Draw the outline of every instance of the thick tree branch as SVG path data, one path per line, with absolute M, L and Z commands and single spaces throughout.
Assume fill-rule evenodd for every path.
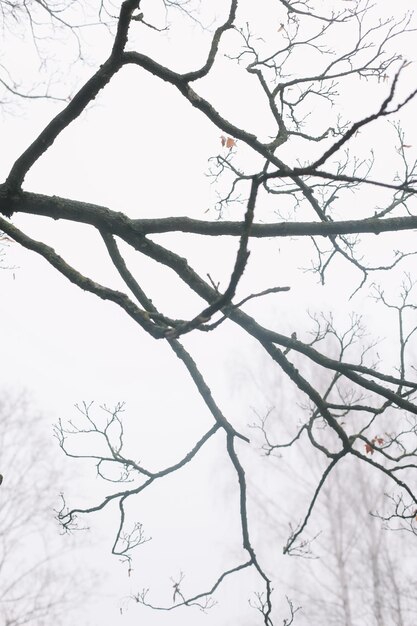
M 160 338 L 164 336 L 165 328 L 158 325 L 151 321 L 148 312 L 139 308 L 130 300 L 126 294 L 101 285 L 86 277 L 69 265 L 55 252 L 53 248 L 31 238 L 18 229 L 5 219 L 0 217 L 0 228 L 16 241 L 26 248 L 37 253 L 62 274 L 71 282 L 84 290 L 94 294 L 102 299 L 111 301 L 119 306 L 146 331 L 155 338 Z
M 63 110 L 49 123 L 35 140 L 21 155 L 14 164 L 6 180 L 6 186 L 14 193 L 19 191 L 25 177 L 29 170 L 54 142 L 61 132 L 82 113 L 89 103 L 93 101 L 97 95 L 120 69 L 122 65 L 121 56 L 127 41 L 127 34 L 133 11 L 139 7 L 140 0 L 125 0 L 121 7 L 117 32 L 110 57 L 101 65 L 99 69 L 83 86 Z
M 215 221 L 201 220 L 185 217 L 149 218 L 140 219 L 130 218 L 120 212 L 113 211 L 103 206 L 54 196 L 50 196 L 29 192 L 11 193 L 4 185 L 0 185 L 0 213 L 4 215 L 15 213 L 20 213 L 50 217 L 54 219 L 64 219 L 94 226 L 99 229 L 124 238 L 124 233 L 129 233 L 129 237 L 163 233 L 178 232 L 216 237 L 221 236 L 242 236 L 245 226 L 243 221 Z M 368 217 L 356 220 L 317 222 L 296 222 L 289 221 L 273 223 L 255 223 L 251 225 L 250 236 L 256 238 L 309 236 L 324 236 L 354 234 L 377 234 L 413 230 L 417 230 L 417 215 L 382 218 Z

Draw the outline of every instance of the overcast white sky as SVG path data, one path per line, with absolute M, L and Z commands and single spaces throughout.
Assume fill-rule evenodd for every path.
M 2 387 L 14 391 L 25 387 L 46 424 L 75 417 L 74 404 L 83 400 L 110 405 L 125 400 L 129 440 L 144 465 L 156 469 L 177 460 L 212 423 L 206 409 L 188 381 L 186 371 L 164 343 L 151 340 L 117 307 L 78 290 L 39 257 L 12 244 L 7 251 L 7 262 L 16 269 L 0 272 L 0 324 L 2 331 Z M 221 152 L 220 133 L 168 86 L 134 67 L 123 70 L 79 119 L 68 128 L 28 174 L 24 189 L 97 203 L 136 217 L 187 215 L 203 219 L 217 198 L 208 171 L 208 158 Z M 169 603 L 170 577 L 186 571 L 190 593 L 209 586 L 223 569 L 241 561 L 237 502 L 224 500 L 235 477 L 222 458 L 222 436 L 217 437 L 189 466 L 133 503 L 132 510 L 153 540 L 137 550 L 132 578 L 110 553 L 116 523 L 114 511 L 87 521 L 95 529 L 77 557 L 88 567 L 93 560 L 96 593 L 83 607 L 79 626 L 102 624 L 122 625 L 229 624 L 240 615 L 239 625 L 252 624 L 254 615 L 247 613 L 246 598 L 261 585 L 253 574 L 238 574 L 219 592 L 219 605 L 207 616 L 197 611 L 157 613 L 119 601 L 131 591 L 149 585 L 155 602 Z M 318 290 L 315 278 L 299 269 L 305 262 L 299 242 L 252 242 L 252 257 L 239 290 L 241 294 L 277 285 L 291 285 L 292 291 L 247 307 L 268 324 L 279 320 L 279 330 L 290 332 L 306 323 L 306 308 L 321 310 L 338 299 L 341 320 L 352 309 L 363 309 L 365 303 L 374 336 L 383 336 L 388 318 L 376 315 L 374 305 L 360 294 L 351 302 L 347 298 L 359 279 L 337 265 L 329 274 L 329 284 Z M 240 425 L 251 421 L 251 406 L 262 404 L 258 381 L 247 375 L 251 362 L 259 365 L 261 357 L 237 329 L 224 325 L 214 338 L 194 334 L 183 341 L 195 356 L 226 415 Z M 97 235 L 80 226 L 17 215 L 14 223 L 53 246 L 69 262 L 107 286 L 121 286 Z M 201 92 L 212 94 L 216 107 L 239 124 L 250 124 L 260 134 L 269 132 L 267 121 L 254 113 L 260 102 L 242 71 L 224 58 Z M 0 169 L 4 178 L 15 159 L 63 104 L 42 101 L 21 103 L 1 118 Z M 163 36 L 143 30 L 131 39 L 145 50 L 158 46 L 159 57 L 177 69 L 194 69 L 203 57 L 207 36 L 194 24 L 179 43 L 177 32 Z M 225 284 L 232 268 L 237 241 L 198 242 L 196 238 L 170 235 L 162 239 L 191 260 L 191 265 Z M 187 318 L 200 309 L 197 299 L 188 295 L 169 275 L 127 252 L 126 256 L 145 287 L 154 288 L 154 301 L 172 315 Z M 98 29 L 85 35 L 90 67 L 75 66 L 56 88 L 65 92 L 67 84 L 78 86 L 105 57 L 109 40 Z M 87 464 L 79 464 L 77 482 L 56 486 L 58 493 L 64 486 L 71 504 L 93 503 L 102 491 Z M 275 34 L 282 16 L 273 2 L 240 3 L 266 36 Z M 35 72 L 38 62 L 29 41 L 6 39 L 17 72 Z M 384 94 L 383 87 L 364 86 L 362 94 L 347 94 L 351 120 L 369 110 L 365 95 Z M 383 139 L 375 129 L 372 142 L 376 152 L 384 151 Z M 394 4 L 397 13 L 412 7 L 413 2 L 403 0 Z M 215 3 L 207 13 L 221 14 L 222 2 Z M 273 207 L 268 207 L 262 219 L 273 220 Z M 414 119 L 415 105 L 411 104 L 405 118 Z M 409 86 L 414 87 L 415 66 L 411 66 Z M 233 219 L 242 212 L 237 208 L 225 217 Z M 415 54 L 414 43 L 408 39 L 409 54 Z M 57 455 L 57 463 L 76 463 Z M 57 58 L 69 51 L 58 47 Z M 391 2 L 380 2 L 377 6 L 390 7 Z M 374 248 L 384 248 L 387 237 Z

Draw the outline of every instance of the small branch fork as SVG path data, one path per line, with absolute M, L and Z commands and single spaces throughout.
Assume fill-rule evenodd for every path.
M 263 420 L 260 426 L 266 454 L 291 446 L 304 436 L 327 462 L 304 517 L 292 532 L 284 548 L 285 554 L 297 553 L 306 546 L 305 532 L 322 488 L 339 461 L 350 455 L 389 477 L 399 492 L 393 512 L 383 520 L 400 519 L 414 529 L 417 496 L 406 476 L 417 469 L 417 445 L 408 443 L 417 435 L 416 381 L 408 351 L 417 326 L 408 316 L 417 309 L 412 299 L 413 281 L 406 278 L 398 304 L 379 287 L 374 288 L 378 303 L 394 313 L 399 327 L 399 352 L 396 373 L 380 371 L 375 363 L 368 364 L 368 348 L 358 357 L 352 346 L 364 341 L 358 319 L 344 333 L 337 330 L 332 319 L 314 319 L 316 330 L 311 341 L 299 339 L 295 331 L 289 336 L 263 326 L 242 309 L 247 301 L 290 290 L 288 286 L 275 286 L 235 299 L 249 260 L 251 237 L 327 237 L 332 249 L 325 253 L 313 238 L 319 260 L 316 270 L 322 278 L 336 255 L 362 273 L 362 287 L 370 271 L 390 269 L 415 251 L 401 253 L 389 264 L 368 268 L 356 254 L 356 244 L 346 235 L 391 232 L 417 229 L 417 217 L 407 206 L 417 193 L 416 163 L 410 165 L 405 156 L 404 136 L 397 128 L 403 171 L 391 182 L 369 179 L 371 161 L 357 163 L 349 170 L 350 157 L 339 153 L 373 122 L 400 111 L 417 95 L 415 88 L 400 103 L 395 103 L 398 82 L 408 63 L 402 61 L 377 112 L 351 124 L 340 121 L 322 132 L 305 132 L 308 121 L 301 113 L 306 99 L 319 98 L 332 104 L 338 80 L 348 76 L 386 81 L 386 72 L 401 61 L 399 55 L 387 55 L 383 47 L 401 32 L 410 32 L 408 17 L 396 24 L 389 20 L 367 30 L 363 24 L 368 5 L 328 16 L 315 13 L 306 2 L 279 1 L 288 11 L 287 23 L 278 29 L 286 42 L 270 56 L 262 57 L 248 29 L 238 28 L 239 14 L 238 0 L 230 1 L 228 15 L 212 36 L 206 60 L 199 69 L 180 74 L 137 51 L 127 50 L 131 22 L 145 23 L 140 0 L 125 0 L 121 6 L 114 42 L 108 58 L 70 101 L 16 160 L 0 189 L 0 233 L 39 255 L 76 286 L 118 306 L 149 335 L 166 343 L 184 366 L 211 415 L 214 423 L 184 456 L 173 465 L 155 471 L 124 455 L 123 405 L 103 409 L 106 417 L 103 425 L 95 418 L 91 404 L 79 406 L 82 424 L 58 422 L 55 433 L 61 448 L 70 457 L 92 459 L 99 477 L 109 483 L 128 484 L 91 507 L 68 509 L 64 501 L 58 517 L 65 531 L 77 526 L 77 517 L 98 512 L 115 503 L 119 510 L 119 523 L 111 551 L 131 566 L 131 551 L 149 539 L 138 521 L 128 530 L 126 504 L 158 480 L 184 468 L 215 435 L 223 433 L 227 460 L 233 468 L 238 488 L 242 548 L 246 555 L 241 564 L 224 571 L 206 592 L 185 595 L 182 576 L 173 582 L 173 604 L 164 608 L 148 601 L 148 589 L 134 595 L 134 601 L 163 611 L 191 605 L 207 611 L 213 604 L 212 595 L 228 576 L 253 567 L 264 586 L 254 605 L 266 626 L 273 626 L 272 580 L 257 556 L 248 520 L 247 478 L 236 446 L 250 444 L 249 438 L 223 414 L 195 360 L 178 339 L 193 331 L 212 333 L 222 324 L 234 324 L 251 336 L 269 357 L 271 365 L 280 369 L 308 404 L 307 419 L 288 443 L 273 443 Z M 21 189 L 26 175 L 65 129 L 69 127 L 123 67 L 134 65 L 171 85 L 229 139 L 229 145 L 246 144 L 264 163 L 258 172 L 243 173 L 233 164 L 234 154 L 216 159 L 221 172 L 231 171 L 247 195 L 243 221 L 204 221 L 187 218 L 133 219 L 105 207 L 32 193 Z M 208 76 L 217 59 L 222 38 L 226 31 L 243 36 L 244 46 L 234 59 L 239 63 L 249 55 L 248 71 L 259 81 L 277 130 L 266 142 L 224 117 L 190 85 Z M 80 222 L 98 230 L 111 260 L 129 294 L 101 285 L 69 265 L 51 246 L 30 237 L 9 221 L 16 212 Z M 173 319 L 158 309 L 127 265 L 119 249 L 117 237 L 170 272 L 203 302 L 192 319 Z M 210 277 L 204 280 L 181 255 L 150 239 L 150 235 L 172 232 L 240 238 L 227 286 L 222 292 Z M 349 51 L 332 60 L 313 77 L 292 76 L 288 61 L 296 49 L 321 51 L 326 58 L 333 53 L 322 45 L 321 39 L 333 23 L 341 25 L 354 21 L 358 39 Z M 361 219 L 334 221 L 331 211 L 339 193 L 350 191 L 363 184 L 390 190 L 393 194 L 387 205 Z M 296 208 L 302 200 L 313 215 L 313 221 L 282 220 L 276 223 L 257 223 L 254 218 L 265 194 L 292 198 Z M 298 141 L 313 141 L 316 146 L 334 136 L 336 140 L 307 164 L 288 165 L 277 156 L 278 149 L 294 135 Z M 82 455 L 71 451 L 68 439 L 92 434 L 104 444 L 106 452 Z M 318 368 L 332 378 L 324 393 L 314 377 L 306 365 Z M 379 432 L 380 419 L 389 413 L 398 426 L 393 434 Z M 305 37 L 300 26 L 303 19 L 320 24 L 320 30 Z M 318 433 L 319 422 L 333 435 L 332 446 L 324 444 Z M 336 342 L 338 357 L 327 357 L 325 340 Z M 384 34 L 375 52 L 368 39 L 376 32 Z M 335 172 L 318 169 L 337 156 Z M 298 609 L 289 601 L 291 624 Z
M 96 461 L 97 474 L 104 480 L 117 483 L 137 480 L 143 478 L 140 485 L 132 488 L 114 493 L 108 496 L 97 505 L 80 509 L 68 509 L 63 499 L 62 509 L 58 511 L 58 519 L 66 531 L 76 530 L 79 516 L 102 510 L 114 501 L 118 502 L 120 514 L 120 522 L 112 549 L 112 553 L 128 563 L 130 569 L 132 549 L 149 540 L 145 537 L 141 523 L 136 523 L 131 531 L 125 531 L 125 504 L 129 497 L 137 495 L 149 487 L 156 481 L 179 470 L 189 463 L 200 450 L 219 430 L 219 425 L 215 424 L 194 446 L 183 458 L 173 465 L 158 471 L 151 471 L 143 467 L 140 463 L 123 455 L 124 435 L 123 424 L 119 416 L 124 406 L 120 404 L 112 411 L 103 406 L 103 410 L 111 416 L 106 422 L 104 427 L 100 427 L 96 419 L 91 416 L 91 402 L 88 406 L 85 402 L 80 410 L 85 419 L 81 427 L 70 421 L 68 428 L 60 422 L 55 426 L 55 435 L 61 448 L 68 457 L 91 459 Z M 70 436 L 93 434 L 102 437 L 109 454 L 105 456 L 98 454 L 85 454 L 71 453 L 67 448 L 67 441 Z M 112 478 L 107 469 L 109 465 L 114 472 L 114 467 L 121 471 L 116 479 Z M 115 426 L 118 434 L 114 435 Z

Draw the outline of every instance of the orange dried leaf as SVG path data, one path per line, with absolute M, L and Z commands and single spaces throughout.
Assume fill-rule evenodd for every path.
M 232 147 L 236 146 L 236 141 L 231 137 L 227 137 L 226 142 L 226 147 L 229 149 L 234 148 Z

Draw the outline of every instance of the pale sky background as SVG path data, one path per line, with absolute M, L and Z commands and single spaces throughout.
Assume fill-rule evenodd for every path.
M 129 444 L 146 467 L 161 468 L 180 458 L 212 423 L 185 370 L 166 344 L 152 340 L 115 306 L 80 291 L 37 256 L 11 244 L 7 250 L 7 262 L 16 269 L 0 272 L 0 322 L 2 333 L 2 387 L 13 392 L 25 387 L 45 425 L 76 417 L 75 402 L 95 400 L 96 406 L 124 401 Z M 27 190 L 93 202 L 138 217 L 185 215 L 203 219 L 217 198 L 208 171 L 208 158 L 221 152 L 220 132 L 169 87 L 136 67 L 125 68 L 33 167 L 24 183 Z M 253 572 L 236 574 L 217 593 L 219 604 L 206 615 L 194 609 L 168 613 L 154 612 L 120 600 L 141 587 L 151 587 L 150 601 L 169 604 L 173 587 L 169 578 L 184 570 L 187 595 L 210 587 L 224 569 L 243 562 L 236 495 L 226 498 L 237 479 L 223 459 L 221 434 L 196 457 L 192 464 L 131 502 L 132 519 L 140 519 L 152 541 L 137 549 L 132 578 L 110 552 L 117 521 L 113 511 L 85 520 L 93 528 L 86 539 L 77 533 L 73 544 L 81 568 L 93 568 L 95 594 L 83 604 L 79 626 L 144 624 L 148 625 L 253 624 L 257 615 L 247 610 L 247 597 L 262 586 Z M 238 292 L 242 295 L 276 285 L 290 285 L 293 290 L 247 306 L 247 310 L 284 333 L 306 328 L 306 309 L 323 310 L 337 303 L 336 314 L 343 321 L 351 310 L 364 310 L 373 337 L 382 337 L 390 318 L 377 312 L 375 305 L 360 292 L 351 302 L 347 298 L 358 283 L 358 276 L 339 263 L 330 271 L 328 285 L 319 289 L 315 277 L 299 269 L 306 263 L 302 241 L 252 241 L 252 255 Z M 268 392 L 259 388 L 259 375 L 249 376 L 251 364 L 260 369 L 262 360 L 252 341 L 231 325 L 223 325 L 214 336 L 195 333 L 184 338 L 226 416 L 243 427 L 254 418 L 250 407 L 266 409 Z M 12 220 L 30 234 L 52 245 L 70 264 L 107 286 L 121 286 L 107 258 L 105 249 L 94 230 L 68 223 L 17 215 Z M 201 94 L 212 94 L 214 105 L 228 118 L 268 135 L 268 119 L 253 112 L 262 106 L 242 68 L 223 58 L 211 77 L 201 87 Z M 63 104 L 40 101 L 15 104 L 1 118 L 2 146 L 0 166 L 3 179 L 15 159 Z M 202 63 L 209 35 L 193 24 L 180 43 L 177 30 L 162 36 L 142 29 L 137 36 L 133 25 L 132 40 L 145 51 L 157 45 L 159 59 L 175 69 L 194 69 Z M 167 235 L 159 239 L 190 259 L 191 266 L 225 284 L 231 272 L 238 241 L 208 239 L 202 242 L 193 236 Z M 197 299 L 187 294 L 168 273 L 126 251 L 126 257 L 145 289 L 151 288 L 155 303 L 169 314 L 190 318 L 201 306 Z M 76 474 L 76 480 L 50 486 L 58 493 L 63 488 L 71 505 L 94 503 L 104 493 L 88 463 L 68 460 L 56 450 L 56 464 Z M 98 27 L 86 34 L 88 66 L 77 64 L 58 77 L 56 88 L 66 94 L 68 85 L 78 87 L 105 58 L 109 40 Z M 347 93 L 343 113 L 352 119 L 376 109 L 388 86 L 364 84 L 360 93 Z M 266 37 L 275 33 L 286 12 L 277 9 L 277 2 L 239 3 Z M 30 41 L 8 42 L 9 60 L 21 75 L 35 73 L 38 62 Z M 376 126 L 369 131 L 376 154 L 383 153 L 386 138 Z M 415 64 L 401 83 L 401 93 L 415 87 Z M 391 242 L 390 237 L 368 238 L 376 254 Z M 221 14 L 222 2 L 211 3 L 204 23 Z M 412 134 L 416 106 L 412 102 L 404 116 Z M 396 2 L 396 13 L 413 7 L 412 1 Z M 272 560 L 285 568 L 279 544 Z M 243 210 L 232 207 L 224 217 L 234 220 Z M 271 546 L 260 543 L 256 546 L 267 560 Z M 57 49 L 56 58 L 71 54 L 70 45 Z M 261 217 L 267 221 L 276 219 L 273 205 Z M 416 53 L 412 35 L 407 42 L 409 56 Z M 250 156 L 243 147 L 237 158 L 247 163 Z M 391 345 L 382 343 L 380 349 L 390 355 Z M 360 207 L 353 206 L 349 215 L 360 215 Z M 377 163 L 380 173 L 391 163 Z M 379 2 L 380 11 L 392 3 Z M 401 233 L 402 242 L 413 239 Z M 247 456 L 248 467 L 256 456 Z

